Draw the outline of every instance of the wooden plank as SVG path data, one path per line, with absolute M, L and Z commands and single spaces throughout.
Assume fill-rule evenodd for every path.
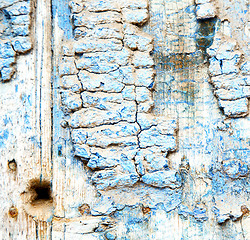
M 51 157 L 51 146 L 52 124 L 52 117 L 51 110 L 52 106 L 51 87 L 52 83 L 51 82 L 52 55 L 51 44 L 51 1 L 38 1 L 36 7 L 36 33 L 35 37 L 36 43 L 35 42 L 36 50 L 36 68 L 37 90 L 37 103 L 36 103 L 38 107 L 37 112 L 37 128 L 39 129 L 38 134 L 40 135 L 41 147 L 41 169 L 42 179 L 51 180 L 52 176 L 51 165 L 52 160 Z

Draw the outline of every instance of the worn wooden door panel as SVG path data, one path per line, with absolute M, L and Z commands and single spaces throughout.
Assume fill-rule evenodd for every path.
M 0 239 L 134 239 L 250 239 L 249 196 L 249 55 L 249 6 L 246 0 L 229 1 L 225 0 L 151 0 L 147 1 L 49 0 L 0 0 L 0 69 L 1 73 L 0 92 L 1 113 L 0 118 L 1 185 L 0 202 L 1 223 Z

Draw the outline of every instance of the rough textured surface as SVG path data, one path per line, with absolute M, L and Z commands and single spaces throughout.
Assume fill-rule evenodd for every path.
M 214 95 L 218 98 L 219 106 L 227 117 L 240 117 L 248 115 L 248 99 L 250 96 L 250 88 L 249 84 L 250 78 L 249 60 L 250 54 L 244 49 L 244 45 L 249 45 L 249 34 L 245 30 L 248 40 L 242 43 L 243 37 L 241 40 L 233 34 L 230 21 L 225 17 L 225 13 L 218 10 L 216 13 L 215 7 L 216 1 L 204 0 L 196 0 L 196 15 L 198 20 L 205 21 L 215 18 L 217 15 L 221 17 L 221 22 L 218 22 L 215 29 L 215 34 L 212 45 L 206 50 L 209 57 L 209 73 L 211 78 L 211 82 L 215 88 Z M 243 14 L 240 18 L 241 24 L 246 25 L 248 24 L 246 15 L 248 10 L 243 11 L 239 9 L 237 10 Z M 227 0 L 223 4 L 228 5 Z M 244 8 L 245 3 L 242 3 L 242 7 Z M 233 17 L 229 15 L 228 17 Z
M 207 50 L 210 57 L 209 62 L 209 71 L 211 78 L 211 82 L 215 89 L 214 93 L 218 99 L 220 108 L 221 108 L 226 116 L 231 117 L 240 117 L 248 115 L 248 99 L 250 96 L 250 72 L 248 66 L 249 65 L 248 56 L 244 56 L 244 55 L 236 41 L 229 36 L 217 33 L 215 37 L 214 41 L 211 47 Z
M 19 54 L 23 54 L 27 52 L 32 48 L 31 31 L 30 27 L 31 25 L 31 10 L 32 6 L 30 1 L 6 1 L 0 1 L 0 74 L 0 80 L 5 81 L 10 80 L 15 72 L 16 59 Z
M 31 31 L 34 31 L 34 50 L 16 59 L 16 80 L 0 84 L 0 166 L 0 239 L 118 239 L 122 240 L 155 239 L 199 239 L 211 240 L 218 239 L 243 240 L 250 239 L 249 196 L 249 115 L 245 111 L 249 97 L 241 97 L 249 83 L 248 3 L 244 0 L 228 1 L 185 0 L 115 1 L 88 0 L 84 1 L 52 0 L 52 7 L 47 0 L 38 0 L 36 4 Z M 211 51 L 219 43 L 218 38 L 226 45 L 236 42 L 232 50 L 216 52 L 216 59 Z M 8 8 L 19 0 L 0 1 L 1 8 Z M 35 200 L 41 189 L 45 194 L 44 199 Z M 235 54 L 241 57 L 231 62 L 228 57 Z M 35 189 L 31 183 L 32 178 L 39 184 Z M 223 55 L 220 67 L 217 61 Z M 219 103 L 225 107 L 221 112 Z
M 243 29 L 247 24 L 247 7 L 245 1 L 237 2 L 232 7 L 228 1 L 196 1 L 196 6 L 190 1 L 182 1 L 173 15 L 178 13 L 182 17 L 171 26 L 178 36 L 178 45 L 174 45 L 175 41 L 157 29 L 159 25 L 165 30 L 165 26 L 158 23 L 172 17 L 172 3 L 152 1 L 150 24 L 146 30 L 155 36 L 155 50 L 154 57 L 156 64 L 156 91 L 154 95 L 156 103 L 155 113 L 176 116 L 179 122 L 178 143 L 178 150 L 170 156 L 170 160 L 175 166 L 179 165 L 184 172 L 184 183 L 182 199 L 183 205 L 179 205 L 179 214 L 188 219 L 192 216 L 198 220 L 211 222 L 214 215 L 218 223 L 224 223 L 228 220 L 239 221 L 242 216 L 241 206 L 250 202 L 248 197 L 249 192 L 248 187 L 236 188 L 237 184 L 244 186 L 250 180 L 248 171 L 249 165 L 249 132 L 248 127 L 249 123 L 248 108 L 248 74 L 245 70 L 249 57 L 249 53 L 246 49 L 249 44 L 247 37 L 248 32 Z M 203 13 L 204 17 L 198 16 L 197 7 L 201 11 L 206 10 L 205 6 L 208 2 L 216 6 L 215 14 L 210 16 Z M 225 236 L 232 240 L 236 235 L 240 240 L 245 238 L 244 231 L 242 236 L 235 230 Z M 207 239 L 221 238 L 213 236 L 208 230 L 206 236 L 201 234 L 202 238 Z M 198 195 L 195 190 L 200 184 L 204 187 Z M 188 15 L 199 20 L 193 21 L 185 21 Z M 178 31 L 183 23 L 185 27 L 185 32 Z M 232 41 L 236 43 L 231 49 L 227 49 Z M 216 54 L 222 61 L 217 62 L 217 58 L 213 58 Z M 219 102 L 213 97 L 213 93 L 219 98 Z M 185 238 L 189 239 L 190 235 L 184 233 Z M 193 43 L 189 40 L 189 36 L 196 36 L 192 38 Z M 240 17 L 234 11 L 243 13 Z M 203 206 L 197 208 L 195 202 Z M 171 44 L 175 46 L 171 48 L 166 48 Z M 213 90 L 209 82 L 214 86 Z M 179 234 L 173 234 L 170 238 Z M 216 51 L 212 50 L 217 46 Z M 163 6 L 168 10 L 163 10 Z M 197 45 L 192 48 L 193 44 Z
M 65 113 L 69 115 L 68 123 L 71 130 L 71 135 L 75 150 L 74 154 L 85 162 L 94 172 L 91 179 L 98 190 L 105 190 L 120 187 L 131 187 L 140 181 L 151 186 L 159 187 L 180 188 L 182 182 L 176 179 L 175 174 L 177 174 L 175 170 L 169 170 L 167 156 L 168 152 L 176 150 L 176 133 L 177 125 L 175 120 L 168 121 L 160 117 L 154 117 L 151 113 L 153 106 L 152 92 L 154 88 L 154 80 L 153 57 L 149 55 L 153 49 L 153 38 L 148 34 L 144 33 L 138 25 L 144 24 L 149 17 L 147 1 L 143 1 L 139 4 L 125 2 L 117 3 L 112 1 L 104 2 L 100 1 L 76 2 L 72 1 L 70 5 L 72 13 L 75 41 L 62 42 L 64 55 L 60 67 L 60 74 L 62 81 L 61 101 Z M 149 161 L 153 163 L 158 157 L 164 163 L 153 169 L 154 173 L 148 173 L 148 169 L 145 164 Z M 147 159 L 150 152 L 151 159 Z

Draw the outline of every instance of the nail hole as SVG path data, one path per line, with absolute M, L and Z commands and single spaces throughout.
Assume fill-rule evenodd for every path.
M 24 207 L 27 213 L 32 216 L 36 217 L 37 219 L 45 221 L 51 217 L 53 213 L 53 200 L 50 181 L 46 181 L 46 180 L 41 181 L 38 179 L 32 179 L 28 184 L 26 191 L 22 193 L 22 195 L 24 203 Z
M 62 156 L 62 145 L 59 145 L 58 148 L 58 156 Z
M 30 193 L 34 193 L 33 194 L 31 197 L 31 204 L 35 204 L 41 201 L 50 201 L 52 200 L 51 191 L 50 182 L 48 181 L 44 181 L 40 182 L 40 180 L 34 180 L 30 182 L 29 191 Z
M 16 171 L 17 167 L 17 164 L 14 158 L 13 160 L 9 160 L 8 163 L 8 168 L 12 171 Z

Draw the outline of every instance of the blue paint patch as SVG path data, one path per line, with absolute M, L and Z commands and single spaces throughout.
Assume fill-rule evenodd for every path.
M 27 112 L 25 112 L 24 117 L 24 123 L 25 125 L 30 125 L 30 117 Z M 31 129 L 30 127 L 29 129 Z M 28 126 L 26 126 L 26 127 L 27 127 Z
M 73 37 L 72 22 L 71 24 L 70 17 L 70 10 L 69 6 L 68 1 L 62 0 L 53 0 L 52 3 L 52 17 L 55 19 L 57 16 L 59 26 L 64 32 L 64 36 L 68 39 L 72 39 Z
M 4 147 L 5 145 L 5 141 L 7 141 L 9 136 L 9 132 L 6 128 L 5 130 L 0 130 L 0 147 Z
M 9 123 L 11 123 L 11 118 L 7 117 L 7 115 L 6 115 L 3 120 L 5 126 Z
M 207 221 L 208 219 L 208 217 L 206 215 L 206 209 L 202 207 L 198 206 L 197 206 L 193 209 L 192 214 L 193 216 L 197 221 L 202 222 Z

